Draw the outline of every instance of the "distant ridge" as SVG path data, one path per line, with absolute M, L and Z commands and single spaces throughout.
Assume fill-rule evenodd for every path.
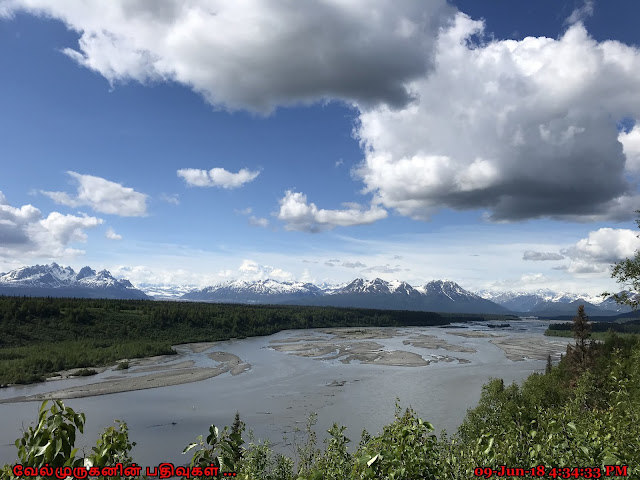
M 106 269 L 98 272 L 85 265 L 77 274 L 71 267 L 62 267 L 55 263 L 47 265 L 39 265 L 22 267 L 0 275 L 0 295 L 19 296 L 39 296 L 118 299 L 146 299 L 151 298 L 142 291 L 136 288 L 127 279 L 117 280 Z
M 528 293 L 504 291 L 498 292 L 482 291 L 479 295 L 503 306 L 512 311 L 535 316 L 552 316 L 575 315 L 578 306 L 584 305 L 588 315 L 612 316 L 632 311 L 629 306 L 617 304 L 611 296 L 605 299 L 599 296 L 591 296 L 583 294 L 559 293 L 542 289 L 535 292 Z
M 215 302 L 248 303 L 285 303 L 290 304 L 402 310 L 430 311 L 460 313 L 482 313 L 505 314 L 510 313 L 508 309 L 465 290 L 456 283 L 448 281 L 433 281 L 419 287 L 414 287 L 403 281 L 386 281 L 379 278 L 368 280 L 358 278 L 343 286 L 322 288 L 310 283 L 280 282 L 273 280 L 263 280 L 255 282 L 232 281 L 183 294 L 182 299 Z

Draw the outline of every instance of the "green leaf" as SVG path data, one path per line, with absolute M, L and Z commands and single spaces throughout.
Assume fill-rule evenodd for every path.
M 494 443 L 494 437 L 491 437 L 489 440 L 489 444 L 487 448 L 485 449 L 483 453 L 486 455 L 489 453 Z
M 369 467 L 379 459 L 380 455 L 378 454 L 377 454 L 368 461 L 367 462 L 367 466 L 369 466 Z
M 183 450 L 182 454 L 185 454 L 199 444 L 195 443 L 191 443 Z

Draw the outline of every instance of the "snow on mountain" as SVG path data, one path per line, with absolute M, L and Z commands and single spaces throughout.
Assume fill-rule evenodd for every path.
M 301 282 L 281 282 L 270 279 L 251 282 L 240 280 L 233 280 L 184 294 L 181 298 L 188 300 L 195 300 L 236 303 L 283 303 L 301 298 L 324 294 L 322 290 L 314 284 Z
M 233 280 L 200 289 L 193 285 L 151 284 L 141 283 L 137 289 L 126 279 L 115 279 L 108 270 L 96 271 L 85 265 L 77 274 L 71 267 L 63 267 L 55 263 L 47 265 L 26 266 L 4 273 L 0 273 L 0 295 L 13 295 L 106 298 L 142 298 L 173 299 L 235 303 L 322 305 L 332 306 L 433 311 L 464 313 L 500 313 L 525 312 L 530 314 L 551 316 L 573 314 L 579 305 L 584 304 L 589 315 L 610 315 L 629 312 L 631 308 L 616 303 L 612 298 L 539 289 L 533 292 L 501 291 L 485 290 L 474 293 L 466 290 L 453 281 L 434 280 L 418 287 L 399 280 L 387 281 L 377 278 L 370 280 L 359 278 L 347 283 L 317 285 L 305 282 L 283 282 L 271 279 L 255 281 Z
M 605 299 L 598 295 L 579 294 L 564 292 L 556 292 L 546 289 L 540 289 L 533 292 L 495 291 L 484 290 L 477 293 L 481 296 L 515 312 L 523 312 L 550 315 L 563 315 L 574 313 L 578 305 L 583 304 L 588 312 L 594 315 L 611 315 L 630 311 L 629 307 L 617 304 L 612 298 Z
M 181 285 L 167 284 L 140 283 L 136 286 L 147 295 L 159 299 L 177 299 L 188 293 L 198 289 L 196 285 L 185 284 Z
M 227 282 L 185 294 L 181 298 L 189 300 L 242 303 L 279 303 L 384 309 L 396 309 L 472 313 L 509 313 L 506 309 L 465 290 L 453 282 L 432 281 L 421 287 L 414 287 L 405 282 L 397 280 L 388 282 L 379 278 L 371 280 L 359 278 L 342 285 L 327 285 L 320 287 L 310 283 L 294 282 L 280 282 L 273 280 L 266 280 L 251 282 L 237 280 Z
M 77 273 L 70 267 L 62 267 L 55 263 L 47 265 L 39 265 L 22 267 L 0 275 L 0 294 L 7 295 L 76 297 L 105 298 L 148 298 L 143 292 L 137 289 L 127 279 L 119 280 L 115 278 L 106 270 L 97 272 L 89 267 L 84 267 Z

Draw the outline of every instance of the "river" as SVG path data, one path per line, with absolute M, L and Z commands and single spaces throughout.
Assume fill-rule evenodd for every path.
M 204 350 L 187 346 L 177 346 L 180 355 L 159 359 L 159 367 L 168 369 L 173 365 L 203 367 L 219 365 L 211 352 L 226 352 L 251 365 L 249 369 L 235 375 L 228 372 L 205 380 L 170 386 L 64 400 L 64 404 L 87 415 L 85 434 L 77 439 L 76 446 L 85 445 L 86 453 L 94 445 L 100 432 L 118 419 L 128 422 L 130 440 L 138 443 L 131 452 L 135 462 L 143 466 L 152 466 L 166 461 L 184 465 L 190 460 L 180 452 L 201 433 L 206 437 L 209 425 L 230 425 L 237 410 L 258 439 L 269 439 L 278 450 L 286 452 L 311 412 L 318 413 L 317 433 L 321 440 L 334 421 L 347 427 L 347 435 L 356 446 L 363 428 L 374 434 L 393 420 L 396 397 L 403 407 L 412 406 L 423 419 L 432 423 L 436 430 L 454 431 L 480 397 L 482 385 L 492 378 L 503 378 L 506 383 L 523 380 L 534 371 L 544 371 L 547 353 L 556 361 L 567 346 L 567 339 L 543 337 L 548 321 L 517 321 L 505 328 L 488 328 L 489 322 L 454 325 L 448 328 L 433 327 L 309 330 L 288 330 L 269 336 L 219 342 Z M 36 420 L 40 400 L 0 404 L 0 465 L 14 462 L 17 457 L 14 442 L 24 428 Z M 0 390 L 0 401 L 75 387 L 91 388 L 91 384 L 111 378 L 145 375 L 134 367 L 125 372 L 110 368 L 96 376 L 50 381 L 34 385 L 10 387 Z

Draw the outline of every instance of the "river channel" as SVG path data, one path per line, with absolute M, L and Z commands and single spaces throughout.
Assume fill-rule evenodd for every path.
M 316 330 L 288 330 L 269 336 L 213 343 L 175 346 L 180 355 L 131 362 L 129 370 L 106 369 L 96 376 L 53 380 L 34 385 L 8 387 L 0 390 L 0 465 L 16 461 L 16 448 L 13 443 L 36 417 L 43 396 L 62 398 L 66 405 L 86 414 L 85 434 L 75 443 L 89 451 L 103 429 L 118 419 L 128 422 L 130 440 L 137 442 L 131 454 L 138 465 L 151 466 L 164 462 L 187 463 L 190 459 L 181 454 L 183 448 L 199 435 L 206 436 L 210 423 L 220 427 L 232 424 L 236 410 L 258 439 L 269 439 L 276 449 L 286 452 L 298 429 L 303 429 L 310 412 L 318 413 L 316 429 L 320 440 L 334 421 L 347 427 L 347 435 L 356 446 L 363 428 L 374 434 L 393 419 L 396 397 L 403 407 L 411 406 L 438 431 L 454 432 L 464 418 L 466 411 L 477 403 L 483 385 L 491 378 L 503 378 L 506 383 L 521 381 L 533 372 L 543 372 L 548 354 L 557 362 L 569 339 L 543 337 L 548 321 L 527 320 L 512 323 L 507 327 L 496 322 L 457 324 L 445 327 L 320 329 Z

